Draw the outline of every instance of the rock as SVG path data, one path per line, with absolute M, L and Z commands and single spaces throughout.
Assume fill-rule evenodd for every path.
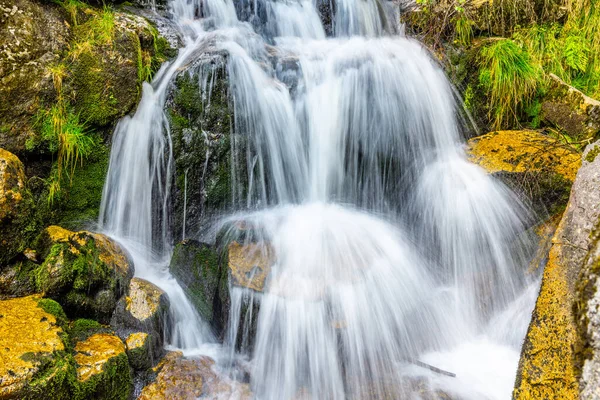
M 468 140 L 467 153 L 470 160 L 504 180 L 518 192 L 531 200 L 538 211 L 553 214 L 562 210 L 568 199 L 571 186 L 581 162 L 581 157 L 578 153 L 555 140 L 549 137 L 534 131 L 497 131 Z
M 46 70 L 58 61 L 62 53 L 67 49 L 70 33 L 61 13 L 61 7 L 55 4 L 44 4 L 28 0 L 0 0 L 0 35 L 3 39 L 0 45 L 0 104 L 0 146 L 19 155 L 25 150 L 27 141 L 37 135 L 33 127 L 36 113 L 44 103 L 53 102 L 56 96 L 51 77 Z
M 116 331 L 119 336 L 128 341 L 132 333 L 144 333 L 149 335 L 148 350 L 150 351 L 149 356 L 151 361 L 157 360 L 162 354 L 164 341 L 164 335 L 167 325 L 169 302 L 166 293 L 153 284 L 143 279 L 137 277 L 132 279 L 129 285 L 127 294 L 120 299 L 111 320 L 111 325 Z
M 142 332 L 136 332 L 129 335 L 126 340 L 127 353 L 130 365 L 136 370 L 148 370 L 153 364 L 154 359 L 153 354 L 154 356 L 152 338 L 148 333 Z
M 5 265 L 20 252 L 24 250 L 31 235 L 35 229 L 35 225 L 31 220 L 33 213 L 33 198 L 28 188 L 23 165 L 15 155 L 5 150 L 0 148 L 0 266 Z
M 90 336 L 87 340 L 76 343 L 74 360 L 77 364 L 77 378 L 78 384 L 74 395 L 75 399 L 116 399 L 128 400 L 133 390 L 133 382 L 127 358 L 125 346 L 117 336 L 103 333 Z
M 594 140 L 600 132 L 600 101 L 591 98 L 587 96 L 580 91 L 564 82 L 556 75 L 550 73 L 550 87 L 546 96 L 542 104 L 542 119 L 546 122 L 565 132 L 568 136 L 577 141 Z
M 0 399 L 34 399 L 47 398 L 63 400 L 69 398 L 70 389 L 68 376 L 75 371 L 65 351 L 65 346 L 62 339 L 63 331 L 58 324 L 56 316 L 40 307 L 40 297 L 31 296 L 6 300 L 0 300 L 0 360 Z M 53 302 L 52 306 L 56 307 L 57 314 L 63 312 L 57 304 Z M 41 305 L 48 305 L 47 301 Z
M 187 359 L 179 352 L 169 352 L 155 369 L 157 376 L 153 382 L 144 387 L 138 400 L 157 400 L 161 399 L 194 400 L 199 397 L 213 399 L 221 398 L 252 399 L 249 385 L 236 383 L 230 384 L 221 379 L 212 369 L 214 361 L 206 356 L 194 359 Z
M 235 241 L 228 245 L 228 267 L 230 272 L 232 285 L 257 291 L 261 293 L 264 289 L 265 282 L 274 261 L 274 255 L 270 247 L 260 243 L 253 243 L 241 244 Z
M 209 322 L 215 332 L 223 332 L 227 323 L 229 308 L 228 274 L 225 262 L 227 254 L 221 252 L 214 246 L 191 240 L 185 240 L 175 246 L 170 264 L 170 271 L 177 280 L 193 303 L 203 319 Z
M 37 240 L 37 252 L 44 259 L 43 263 L 31 272 L 36 288 L 57 301 L 64 307 L 68 315 L 92 317 L 100 322 L 107 323 L 120 296 L 128 286 L 133 274 L 133 267 L 128 260 L 126 253 L 114 242 L 105 235 L 84 231 L 72 232 L 57 226 L 51 226 L 44 231 Z
M 575 399 L 579 396 L 578 369 L 576 362 L 576 350 L 581 348 L 581 337 L 577 333 L 574 311 L 574 306 L 579 302 L 576 293 L 577 279 L 584 265 L 584 260 L 592 242 L 591 235 L 600 215 L 600 158 L 595 157 L 600 151 L 600 141 L 588 146 L 583 156 L 584 160 L 573 185 L 568 205 L 553 239 L 544 273 L 540 291 L 521 353 L 513 397 L 518 400 L 523 399 L 547 399 L 552 398 Z

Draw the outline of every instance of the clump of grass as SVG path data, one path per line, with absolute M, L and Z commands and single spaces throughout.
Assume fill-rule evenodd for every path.
M 493 122 L 494 129 L 499 129 L 519 121 L 519 114 L 521 107 L 531 100 L 535 93 L 540 79 L 541 73 L 539 66 L 532 61 L 529 55 L 512 40 L 508 39 L 499 39 L 482 48 L 479 56 L 480 66 L 479 81 L 482 87 L 487 91 L 489 100 L 489 117 Z

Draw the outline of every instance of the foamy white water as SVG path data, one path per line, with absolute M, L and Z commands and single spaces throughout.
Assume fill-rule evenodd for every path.
M 524 233 L 532 220 L 526 209 L 508 189 L 465 159 L 453 92 L 443 72 L 418 42 L 395 34 L 393 4 L 383 0 L 338 0 L 332 20 L 335 37 L 327 38 L 314 2 L 307 0 L 262 0 L 234 3 L 230 0 L 173 0 L 171 10 L 186 39 L 177 59 L 163 68 L 151 85 L 146 85 L 136 114 L 121 121 L 115 132 L 100 221 L 103 229 L 122 243 L 134 257 L 136 274 L 153 282 L 169 293 L 173 324 L 170 345 L 191 354 L 209 353 L 219 359 L 232 354 L 248 360 L 252 391 L 259 399 L 378 399 L 416 396 L 406 381 L 417 377 L 431 387 L 465 399 L 510 399 L 520 348 L 535 299 L 537 283 L 525 273 L 533 245 Z M 235 135 L 245 140 L 233 140 L 233 183 L 248 181 L 248 188 L 232 187 L 233 203 L 240 208 L 229 220 L 245 220 L 255 231 L 251 241 L 262 251 L 274 254 L 274 264 L 262 294 L 231 287 L 231 314 L 223 351 L 215 350 L 214 338 L 166 267 L 171 251 L 169 197 L 173 165 L 168 122 L 163 110 L 169 83 L 184 64 L 201 77 L 199 88 L 205 99 L 213 89 L 199 58 L 208 49 L 227 53 L 227 75 L 233 108 Z M 240 319 L 258 319 L 255 339 L 245 323 L 245 346 L 236 347 Z M 414 365 L 416 359 L 457 374 L 451 378 Z M 243 166 L 234 155 L 243 153 Z M 246 14 L 251 23 L 237 20 Z M 245 307 L 254 301 L 258 307 Z

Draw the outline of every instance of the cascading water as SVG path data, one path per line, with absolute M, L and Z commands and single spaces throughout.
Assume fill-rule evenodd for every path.
M 508 190 L 465 159 L 452 91 L 444 75 L 419 43 L 393 33 L 398 31 L 387 0 L 336 0 L 332 37 L 327 39 L 314 2 L 306 0 L 254 0 L 250 22 L 239 22 L 232 0 L 174 0 L 170 7 L 187 41 L 176 60 L 162 69 L 151 85 L 146 85 L 136 115 L 123 119 L 116 129 L 102 204 L 101 226 L 127 248 L 134 258 L 136 272 L 166 290 L 171 299 L 174 328 L 171 345 L 192 353 L 202 353 L 214 339 L 165 267 L 171 251 L 168 206 L 173 164 L 168 121 L 163 110 L 170 81 L 181 66 L 194 64 L 208 47 L 227 53 L 227 72 L 235 119 L 234 133 L 244 141 L 232 140 L 233 154 L 245 153 L 245 165 L 236 164 L 233 182 L 247 181 L 247 189 L 232 192 L 246 194 L 242 206 L 230 220 L 243 220 L 256 229 L 252 245 L 275 257 L 262 295 L 233 287 L 226 348 L 235 352 L 242 309 L 251 294 L 259 303 L 256 336 L 250 358 L 252 390 L 258 399 L 353 399 L 418 398 L 409 384 L 417 376 L 432 388 L 468 399 L 509 399 L 520 346 L 535 296 L 535 280 L 525 277 L 531 245 L 525 232 L 529 223 L 527 211 Z M 410 362 L 419 359 L 458 374 L 453 379 L 418 367 Z M 205 94 L 211 90 L 204 76 L 198 89 Z

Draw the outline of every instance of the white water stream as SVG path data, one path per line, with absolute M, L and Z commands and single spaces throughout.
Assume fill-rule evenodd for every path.
M 192 63 L 207 45 L 227 52 L 227 71 L 235 118 L 235 134 L 245 137 L 245 150 L 247 165 L 240 166 L 249 182 L 243 208 L 232 219 L 244 219 L 258 228 L 265 251 L 273 251 L 276 259 L 260 301 L 255 347 L 248 356 L 251 367 L 251 388 L 258 399 L 365 399 L 420 398 L 409 382 L 422 381 L 432 390 L 443 390 L 458 399 L 510 399 L 519 353 L 537 291 L 536 280 L 525 276 L 532 244 L 525 233 L 531 216 L 509 190 L 465 159 L 453 92 L 444 74 L 420 43 L 397 34 L 391 4 L 384 0 L 335 0 L 334 37 L 326 37 L 316 6 L 311 0 L 254 0 L 254 23 L 239 21 L 232 0 L 173 0 L 170 8 L 187 41 L 176 60 L 162 68 L 151 85 L 146 85 L 135 116 L 124 118 L 116 127 L 100 217 L 101 228 L 122 243 L 134 258 L 136 274 L 162 287 L 170 296 L 174 326 L 169 346 L 182 349 L 188 354 L 223 355 L 210 332 L 167 269 L 171 248 L 168 208 L 173 163 L 168 120 L 163 110 L 170 81 L 183 65 Z M 452 379 L 410 363 L 417 359 L 457 374 Z M 232 316 L 241 311 L 244 295 L 232 292 Z M 230 340 L 223 345 L 233 352 L 237 325 L 230 320 Z

